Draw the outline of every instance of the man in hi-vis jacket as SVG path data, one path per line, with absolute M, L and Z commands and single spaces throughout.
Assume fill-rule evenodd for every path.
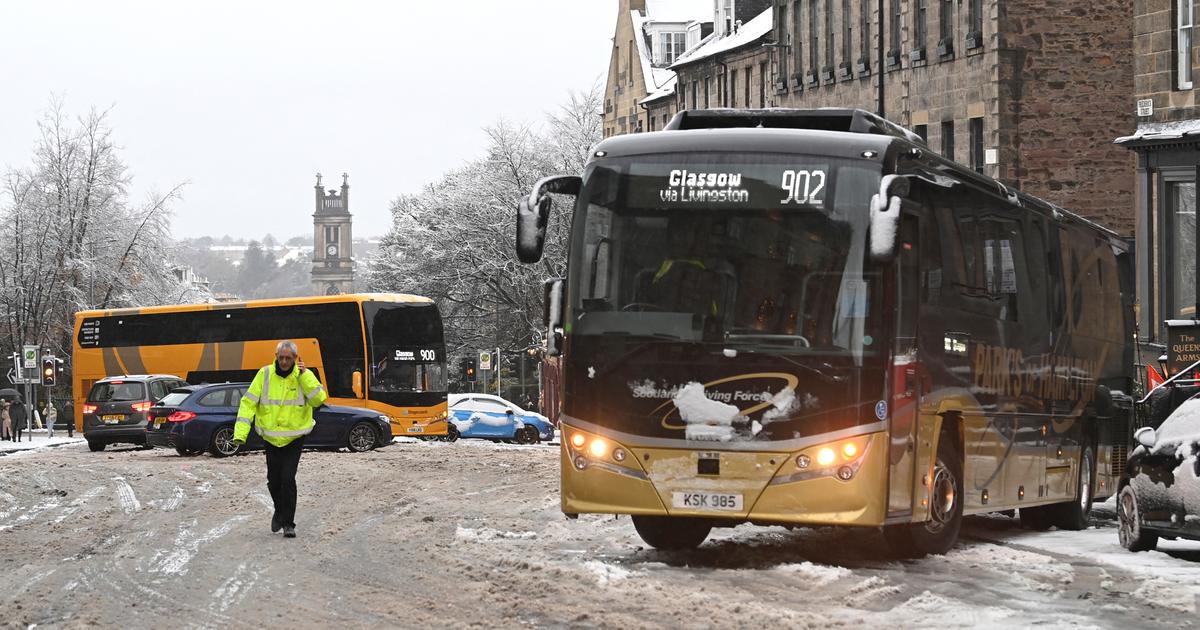
M 271 522 L 271 532 L 277 532 L 282 528 L 285 537 L 295 538 L 295 516 L 297 491 L 295 479 L 305 435 L 311 432 L 314 426 L 313 409 L 322 405 L 327 398 L 327 394 L 312 372 L 306 370 L 295 343 L 289 340 L 277 344 L 274 363 L 260 369 L 241 400 L 234 432 L 234 442 L 244 444 L 252 426 L 265 442 L 268 485 L 275 509 Z

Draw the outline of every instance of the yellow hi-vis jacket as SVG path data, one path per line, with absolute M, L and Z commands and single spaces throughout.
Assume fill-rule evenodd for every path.
M 309 434 L 313 429 L 314 423 L 312 410 L 322 404 L 327 398 L 327 394 L 310 369 L 301 372 L 295 367 L 286 378 L 274 373 L 274 363 L 260 369 L 241 400 L 234 432 L 234 441 L 245 442 L 252 424 L 265 441 L 277 447 L 283 447 L 298 437 Z

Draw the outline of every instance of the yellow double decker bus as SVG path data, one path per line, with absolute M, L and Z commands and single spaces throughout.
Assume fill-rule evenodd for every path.
M 297 343 L 300 357 L 329 391 L 329 403 L 375 410 L 391 418 L 392 435 L 446 435 L 447 401 L 445 354 L 442 321 L 436 304 L 430 298 L 398 294 L 349 294 L 333 296 L 258 300 L 244 302 L 83 311 L 76 313 L 73 358 L 73 385 L 76 427 L 82 431 L 82 409 L 93 382 L 108 376 L 161 373 L 176 375 L 192 383 L 252 380 L 256 370 L 273 361 L 276 343 L 287 338 Z

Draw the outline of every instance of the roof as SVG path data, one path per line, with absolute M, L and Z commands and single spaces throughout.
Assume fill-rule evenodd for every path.
M 1131 144 L 1138 144 L 1146 142 L 1183 139 L 1190 136 L 1195 136 L 1196 140 L 1200 140 L 1200 120 L 1184 120 L 1180 121 L 1156 122 L 1141 123 L 1134 134 L 1118 138 L 1113 142 L 1120 145 Z
M 645 23 L 653 20 L 644 16 L 637 10 L 631 10 L 631 18 L 636 35 L 634 39 L 636 43 L 641 64 L 645 86 L 648 93 L 656 91 L 674 77 L 674 72 L 664 68 L 654 68 L 653 63 L 653 56 L 647 45 L 644 27 Z
M 212 303 L 171 305 L 80 311 L 76 312 L 76 322 L 88 317 L 101 317 L 119 315 L 130 315 L 246 308 L 339 302 L 357 302 L 362 300 L 417 304 L 422 303 L 433 304 L 432 300 L 426 297 L 404 294 L 380 293 L 357 293 L 355 294 L 341 294 L 334 296 L 314 296 L 252 300 Z
M 711 22 L 713 18 L 713 6 L 711 0 L 646 0 L 646 13 L 653 22 L 676 22 L 681 23 L 694 22 Z
M 751 44 L 771 32 L 773 28 L 773 8 L 769 7 L 744 25 L 734 34 L 721 38 L 714 38 L 692 50 L 686 53 L 668 68 L 673 69 L 703 60 L 716 55 L 722 53 Z
M 662 86 L 655 91 L 653 91 L 646 97 L 639 101 L 639 104 L 643 104 L 674 96 L 678 81 L 677 77 L 673 73 L 669 80 Z

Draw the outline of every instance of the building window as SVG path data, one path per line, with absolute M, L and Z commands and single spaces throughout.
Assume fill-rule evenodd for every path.
M 971 35 L 976 39 L 976 46 L 982 45 L 982 33 L 983 21 L 982 0 L 969 0 L 968 10 Z
M 818 57 L 819 52 L 818 15 L 818 0 L 809 0 L 809 7 L 808 29 L 809 35 L 809 70 L 814 76 L 819 72 L 820 68 Z
M 738 71 L 734 69 L 729 72 L 729 84 L 727 92 L 729 95 L 729 107 L 737 107 L 737 97 L 738 93 L 737 86 Z
M 927 28 L 928 0 L 916 0 L 916 10 L 914 13 L 914 33 L 912 45 L 914 51 L 919 50 L 923 51 L 926 45 L 927 37 Z
M 983 122 L 983 118 L 971 118 L 969 121 L 971 167 L 978 173 L 984 173 L 984 155 Z
M 953 0 L 941 0 L 939 10 L 939 30 L 940 44 L 945 45 L 951 44 L 953 39 Z
M 668 65 L 674 62 L 686 49 L 686 40 L 687 36 L 686 32 L 666 32 L 660 34 L 660 65 Z
M 923 124 L 919 125 L 915 125 L 913 131 L 920 137 L 923 142 L 928 143 L 928 132 L 927 125 Z
M 710 108 L 710 101 L 711 79 L 705 76 L 703 86 L 703 108 Z
M 954 160 L 954 122 L 951 120 L 941 122 L 941 152 L 943 157 L 949 160 Z
M 335 225 L 327 225 L 325 228 L 325 245 L 339 245 L 339 226 Z
M 848 66 L 852 63 L 853 22 L 851 10 L 851 0 L 842 0 L 842 12 L 843 30 L 844 34 L 842 44 L 842 62 Z
M 898 55 L 901 50 L 901 23 L 902 19 L 901 12 L 901 0 L 892 0 L 892 11 L 890 29 L 890 39 L 891 43 L 890 52 Z
M 788 15 L 789 5 L 785 2 L 779 6 L 779 18 L 776 23 L 778 27 L 776 38 L 777 43 L 786 45 L 790 43 L 792 39 L 788 34 L 787 30 L 788 26 Z M 788 63 L 790 54 L 787 48 L 780 47 L 778 51 L 779 80 L 786 82 L 788 74 Z
M 802 23 L 803 10 L 801 0 L 796 0 L 792 5 L 792 34 L 791 43 L 793 47 L 792 52 L 794 60 L 794 66 L 793 71 L 795 76 L 800 76 L 803 71 L 803 66 Z M 788 78 L 785 73 L 782 78 Z
M 869 67 L 868 61 L 871 57 L 871 34 L 870 27 L 872 14 L 871 4 L 871 0 L 860 0 L 860 42 L 861 61 Z
M 1166 268 L 1164 276 L 1170 278 L 1171 288 L 1167 318 L 1193 318 L 1197 315 L 1196 310 L 1197 297 L 1196 292 L 1196 185 L 1194 181 L 1167 182 L 1168 224 L 1167 228 L 1168 249 L 1164 260 Z
M 835 65 L 834 56 L 834 38 L 835 34 L 832 17 L 833 13 L 833 0 L 825 0 L 824 6 L 825 60 L 825 66 L 831 69 Z
M 628 57 L 628 85 L 630 86 L 634 85 L 634 44 L 633 40 L 629 40 Z
M 698 81 L 691 81 L 691 97 L 692 109 L 697 109 L 698 107 L 697 93 L 698 87 Z
M 1193 23 L 1193 11 L 1192 0 L 1176 0 L 1176 43 L 1175 60 L 1176 90 L 1192 90 L 1191 51 L 1192 43 L 1191 39 Z
M 767 68 L 767 62 L 762 62 L 759 67 L 759 94 L 760 98 L 759 101 L 760 107 L 766 107 L 767 103 L 766 98 L 766 82 L 768 73 Z
M 752 107 L 751 94 L 752 66 L 746 66 L 744 70 L 744 103 L 747 108 Z

